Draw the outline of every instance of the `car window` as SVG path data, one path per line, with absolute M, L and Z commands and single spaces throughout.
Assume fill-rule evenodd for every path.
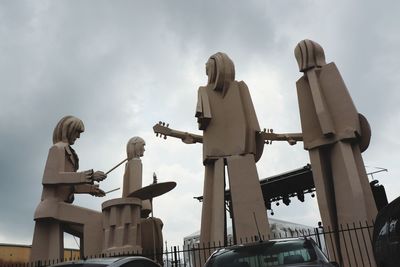
M 392 242 L 398 242 L 400 239 L 400 222 L 399 218 L 396 217 L 398 216 L 393 216 L 395 217 L 392 217 L 389 223 L 389 240 Z
M 211 258 L 207 267 L 255 267 L 276 266 L 286 264 L 314 262 L 317 258 L 315 251 L 311 243 L 300 240 L 284 242 L 270 242 L 259 245 L 247 246 L 232 250 L 224 250 L 219 253 L 217 253 Z
M 153 262 L 145 260 L 133 260 L 135 261 L 131 261 L 120 266 L 123 267 L 160 267 L 160 266 Z

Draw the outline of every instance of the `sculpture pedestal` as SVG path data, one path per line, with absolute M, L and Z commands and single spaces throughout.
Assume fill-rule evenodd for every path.
M 140 216 L 141 204 L 141 200 L 137 198 L 118 198 L 103 202 L 102 205 L 103 222 L 104 238 L 103 253 L 110 255 L 121 253 L 140 254 L 142 253 L 141 238 Z

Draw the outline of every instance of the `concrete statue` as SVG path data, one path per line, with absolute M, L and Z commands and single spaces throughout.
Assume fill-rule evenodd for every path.
M 341 225 L 351 224 L 361 222 L 372 222 L 377 214 L 377 210 L 370 187 L 361 154 L 368 147 L 371 133 L 367 120 L 358 112 L 335 64 L 325 62 L 324 51 L 320 45 L 310 40 L 303 40 L 295 47 L 295 55 L 300 71 L 305 74 L 297 81 L 297 90 L 303 136 L 304 147 L 309 153 L 317 194 L 319 207 L 324 228 L 335 230 L 339 229 Z M 373 255 L 370 243 L 357 245 L 360 247 L 354 249 L 354 254 L 345 252 L 344 238 L 352 238 L 338 235 L 334 239 L 327 242 L 330 255 L 340 255 L 341 266 L 356 266 L 355 262 L 364 262 L 364 266 L 376 266 L 372 259 L 371 263 L 365 262 L 367 250 L 369 255 Z M 358 234 L 368 236 L 369 232 Z
M 140 222 L 142 238 L 142 242 L 141 242 L 143 254 L 147 257 L 151 258 L 161 264 L 163 263 L 163 235 L 162 233 L 163 223 L 161 219 L 154 217 L 153 206 L 153 198 L 160 196 L 166 193 L 175 188 L 176 184 L 175 182 L 167 182 L 157 183 L 156 179 L 154 179 L 153 183 L 136 191 L 131 193 L 129 197 L 136 197 L 142 200 L 141 220 Z M 153 177 L 155 177 L 155 173 Z
M 138 137 L 133 137 L 128 141 L 127 148 L 127 155 L 128 161 L 125 167 L 125 170 L 123 184 L 123 191 L 122 196 L 127 197 L 133 192 L 141 188 L 142 188 L 142 163 L 140 157 L 144 156 L 145 146 L 145 142 L 142 138 Z
M 235 236 L 238 241 L 253 237 L 260 234 L 267 238 L 269 231 L 269 226 L 255 162 L 261 157 L 264 141 L 257 143 L 256 134 L 260 129 L 249 91 L 244 81 L 235 81 L 235 71 L 233 61 L 225 53 L 218 53 L 210 57 L 206 64 L 206 73 L 208 77 L 208 85 L 199 88 L 196 114 L 199 130 L 203 130 L 203 163 L 205 167 L 205 171 L 200 242 L 205 243 L 224 240 L 224 215 L 225 165 L 227 169 L 231 193 Z
M 249 91 L 244 81 L 235 81 L 235 74 L 234 65 L 230 58 L 224 53 L 218 53 L 210 57 L 206 65 L 206 73 L 208 77 L 208 84 L 199 88 L 198 93 L 198 99 L 195 116 L 197 120 L 199 129 L 203 131 L 203 136 L 170 129 L 161 123 L 153 127 L 154 131 L 158 134 L 180 138 L 185 143 L 203 143 L 203 162 L 205 169 L 200 241 L 201 245 L 210 242 L 224 242 L 225 218 L 224 193 L 225 187 L 225 167 L 227 167 L 228 176 L 232 199 L 234 235 L 238 242 L 260 235 L 267 239 L 269 232 L 269 226 L 255 162 L 261 157 L 264 145 L 264 141 L 260 134 L 260 129 Z
M 142 188 L 142 165 L 141 158 L 144 154 L 145 141 L 139 137 L 132 137 L 127 144 L 127 158 L 112 168 L 109 173 L 126 161 L 123 182 L 122 197 L 109 200 L 102 203 L 102 213 L 92 210 L 72 205 L 75 193 L 86 193 L 94 196 L 103 197 L 106 193 L 94 182 L 100 182 L 108 176 L 104 172 L 90 170 L 78 172 L 79 162 L 77 154 L 71 147 L 84 130 L 83 122 L 78 118 L 71 116 L 66 116 L 60 120 L 54 130 L 53 137 L 53 145 L 50 149 L 43 177 L 43 191 L 41 200 L 34 214 L 35 226 L 32 246 L 31 261 L 62 260 L 64 255 L 63 236 L 64 231 L 80 238 L 81 257 L 88 257 L 101 254 L 110 255 L 121 253 L 142 253 L 151 258 L 162 263 L 163 240 L 162 235 L 162 222 L 159 218 L 148 217 L 152 209 L 152 199 L 171 190 L 177 185 L 173 182 L 169 182 L 154 184 Z
M 74 193 L 84 193 L 100 197 L 106 194 L 93 182 L 98 182 L 103 180 L 107 177 L 103 172 L 90 170 L 78 172 L 79 164 L 78 156 L 71 146 L 75 143 L 76 140 L 84 130 L 83 122 L 78 118 L 71 116 L 66 116 L 59 121 L 53 132 L 53 146 L 50 148 L 42 180 L 43 188 L 41 200 L 34 214 L 35 226 L 32 246 L 31 261 L 45 260 L 53 260 L 62 259 L 64 254 L 63 237 L 63 233 L 66 232 L 79 237 L 81 242 L 81 256 L 93 255 L 101 251 L 102 239 L 101 233 L 102 229 L 101 213 L 96 211 L 81 207 L 72 204 L 74 200 Z
M 125 170 L 123 180 L 122 198 L 117 198 L 102 202 L 104 237 L 104 244 L 103 253 L 107 254 L 124 253 L 142 253 L 140 218 L 142 202 L 140 198 L 129 197 L 129 195 L 137 190 L 142 188 L 142 163 L 140 158 L 144 155 L 145 147 L 145 141 L 139 137 L 132 137 L 127 144 L 127 162 L 125 165 Z
M 163 222 L 159 219 L 149 215 L 152 210 L 152 199 L 173 189 L 177 184 L 173 182 L 160 183 L 142 187 L 142 164 L 141 157 L 143 157 L 145 149 L 145 141 L 139 137 L 132 137 L 127 144 L 127 162 L 125 165 L 123 184 L 122 198 L 111 199 L 102 203 L 103 217 L 104 241 L 104 245 L 102 253 L 110 255 L 117 253 L 140 253 L 162 264 L 163 241 L 162 232 Z

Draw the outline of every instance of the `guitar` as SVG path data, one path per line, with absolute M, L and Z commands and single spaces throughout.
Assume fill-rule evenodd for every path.
M 162 138 L 167 139 L 167 136 L 173 137 L 181 139 L 185 143 L 189 144 L 198 143 L 203 143 L 203 136 L 191 133 L 176 130 L 169 128 L 169 124 L 161 121 L 153 126 L 153 130 L 158 137 Z M 287 133 L 279 134 L 273 133 L 273 129 L 265 129 L 262 131 L 258 132 L 258 136 L 263 140 L 264 140 L 265 144 L 272 144 L 272 141 L 287 141 L 290 145 L 294 145 L 299 141 L 303 141 L 302 133 Z
M 203 143 L 203 136 L 186 132 L 184 132 L 176 130 L 169 128 L 169 124 L 160 121 L 160 122 L 154 125 L 153 128 L 154 133 L 155 132 L 156 136 L 158 136 L 161 138 L 167 139 L 167 136 L 173 137 L 181 139 L 184 143 L 188 144 L 199 143 Z
M 303 141 L 303 138 L 302 133 L 285 133 L 277 134 L 273 132 L 273 129 L 265 129 L 264 127 L 263 131 L 259 132 L 259 134 L 266 144 L 272 144 L 272 141 L 287 141 L 290 145 L 294 145 L 299 141 Z

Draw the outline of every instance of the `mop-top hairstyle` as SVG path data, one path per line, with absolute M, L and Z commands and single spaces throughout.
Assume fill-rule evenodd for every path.
M 72 134 L 76 132 L 76 131 L 80 132 L 84 132 L 84 125 L 82 121 L 80 119 L 73 116 L 64 116 L 58 123 L 55 128 L 53 132 L 53 144 L 55 144 L 60 141 L 67 142 L 71 139 Z
M 130 139 L 127 144 L 127 150 L 128 158 L 140 157 L 138 150 L 138 144 L 142 144 L 145 145 L 145 141 L 141 137 L 135 136 Z
M 311 68 L 320 67 L 326 65 L 325 56 L 323 48 L 317 43 L 311 40 L 306 39 L 299 42 L 295 48 L 294 52 L 299 68 L 300 72 L 305 72 Z
M 210 57 L 206 64 L 206 68 L 208 77 L 209 77 L 208 84 L 211 85 L 214 90 L 219 91 L 225 93 L 230 83 L 234 81 L 235 77 L 235 70 L 233 61 L 224 53 L 218 52 Z

